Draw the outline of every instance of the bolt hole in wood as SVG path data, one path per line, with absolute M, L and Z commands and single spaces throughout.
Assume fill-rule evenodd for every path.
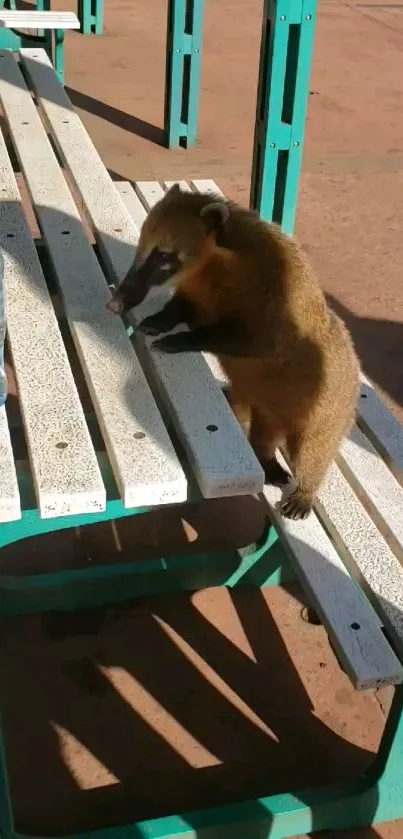
M 362 399 L 366 399 L 367 398 L 367 394 L 366 393 L 362 393 L 361 396 Z
M 361 627 L 359 623 L 355 622 L 354 621 L 351 625 L 351 627 L 353 630 L 358 631 Z
M 140 431 L 136 432 L 133 435 L 135 439 L 140 440 L 144 439 L 146 436 L 146 434 L 144 432 Z
M 212 433 L 216 432 L 218 430 L 218 426 L 213 424 L 209 424 L 208 426 L 207 424 L 206 430 Z
M 64 236 L 70 235 L 70 231 L 68 230 L 63 230 L 62 233 L 63 237 Z
M 8 233 L 7 235 L 6 233 L 6 238 L 10 238 L 8 239 L 14 238 L 14 235 L 16 235 L 12 233 Z
M 68 447 L 68 443 L 64 442 L 60 442 L 56 443 L 56 448 L 59 450 L 64 450 Z

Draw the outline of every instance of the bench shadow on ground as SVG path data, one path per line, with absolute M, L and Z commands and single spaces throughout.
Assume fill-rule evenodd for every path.
M 33 618 L 3 620 L 0 690 L 7 760 L 19 832 L 47 835 L 86 830 L 179 812 L 188 824 L 199 830 L 197 815 L 193 826 L 191 812 L 200 808 L 335 782 L 361 774 L 372 761 L 372 753 L 354 746 L 319 719 L 291 659 L 262 590 L 242 588 L 221 594 L 221 601 L 200 608 L 196 600 L 187 594 L 136 601 L 126 607 L 105 611 L 103 623 L 91 634 L 91 612 L 86 636 L 81 622 L 77 636 L 70 615 L 70 637 L 60 638 L 60 620 Z M 269 837 L 272 817 L 257 801 L 250 812 L 261 822 L 247 831 L 252 838 L 262 835 L 262 818 Z M 231 637 L 231 625 L 217 626 L 215 608 L 239 622 L 245 641 L 241 648 Z M 80 789 L 80 772 L 92 788 Z M 312 640 L 322 629 L 307 627 Z M 291 586 L 292 597 L 300 599 L 299 587 Z M 374 830 L 365 835 L 378 836 Z
M 122 129 L 150 142 L 160 146 L 165 146 L 165 134 L 163 129 L 142 119 L 103 102 L 87 94 L 72 88 L 66 86 L 66 92 L 75 107 L 92 114 Z

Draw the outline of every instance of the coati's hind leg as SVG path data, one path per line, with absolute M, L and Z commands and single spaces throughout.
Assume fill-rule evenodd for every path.
M 251 421 L 251 407 L 239 396 L 231 385 L 226 385 L 224 388 L 224 394 L 235 416 L 247 437 L 250 435 Z
M 305 519 L 311 511 L 315 501 L 316 494 L 336 453 L 342 434 L 334 432 L 330 434 L 327 424 L 324 420 L 320 425 L 308 426 L 301 432 L 289 435 L 286 441 L 286 445 L 294 478 L 296 483 L 295 489 L 279 505 L 280 512 L 287 518 L 296 519 Z
M 265 474 L 265 483 L 284 488 L 291 479 L 290 474 L 286 472 L 276 458 L 275 453 L 277 446 L 281 440 L 281 433 L 275 421 L 269 416 L 254 406 L 252 409 L 252 418 L 250 432 L 250 442 L 261 464 Z

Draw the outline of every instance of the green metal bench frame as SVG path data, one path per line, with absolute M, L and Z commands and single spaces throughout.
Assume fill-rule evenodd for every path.
M 403 759 L 403 685 L 396 690 L 380 749 L 370 770 L 363 776 L 343 784 L 265 797 L 259 799 L 95 831 L 90 834 L 95 839 L 169 839 L 173 837 L 192 839 L 202 836 L 239 837 L 248 835 L 271 839 L 283 839 L 321 830 L 366 826 L 403 817 L 402 763 Z M 211 554 L 154 559 L 139 563 L 115 565 L 21 578 L 2 576 L 0 580 L 1 602 L 0 610 L 3 615 L 29 613 L 50 610 L 70 610 L 123 601 L 137 597 L 219 585 L 228 587 L 277 585 L 293 579 L 293 574 L 272 526 L 267 526 L 261 543 L 241 553 Z M 18 477 L 24 513 L 20 521 L 2 525 L 0 529 L 0 547 L 27 537 L 92 523 L 95 516 L 76 516 L 60 519 L 40 520 L 28 475 L 22 474 Z M 12 805 L 8 786 L 5 754 L 0 752 L 0 829 L 4 839 L 24 839 L 14 830 Z M 109 498 L 105 512 L 96 518 L 102 521 L 133 515 L 133 511 L 124 509 L 118 497 L 112 476 L 106 482 Z M 90 835 L 83 833 L 69 839 L 84 839 Z M 148 514 L 145 508 L 135 514 Z

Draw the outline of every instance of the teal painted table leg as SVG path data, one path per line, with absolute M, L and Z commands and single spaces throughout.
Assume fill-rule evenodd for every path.
M 264 6 L 259 75 L 250 202 L 252 207 L 257 210 L 262 218 L 279 223 L 287 234 L 292 234 L 294 226 L 309 85 L 309 79 L 315 24 L 316 0 L 265 0 Z
M 39 11 L 50 11 L 51 7 L 50 0 L 36 0 L 36 9 Z M 38 37 L 44 38 L 45 36 L 45 31 L 41 29 L 42 30 L 37 30 L 37 33 Z
M 165 110 L 164 123 L 167 148 L 189 147 L 196 142 L 200 78 L 202 31 L 204 0 L 168 0 L 167 45 L 165 92 Z
M 80 31 L 84 34 L 95 34 L 99 35 L 103 33 L 103 0 L 78 0 L 78 15 L 80 22 Z
M 57 76 L 62 84 L 64 84 L 64 39 L 65 35 L 64 30 L 59 29 L 54 32 L 53 64 Z

